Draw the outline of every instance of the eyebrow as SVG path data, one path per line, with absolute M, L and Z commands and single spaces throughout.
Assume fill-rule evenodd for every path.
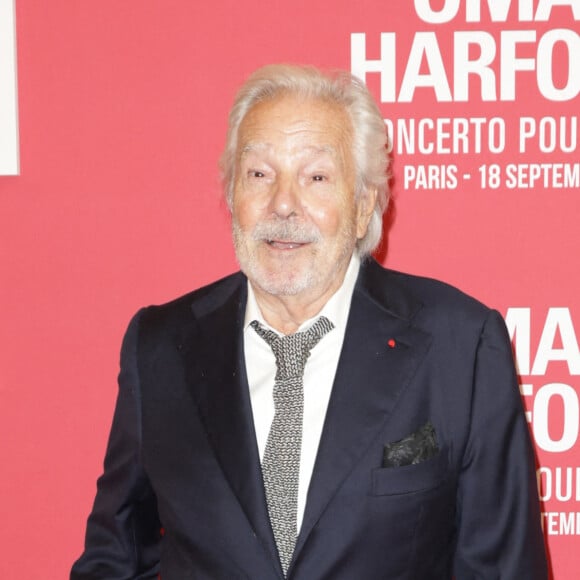
M 241 149 L 241 156 L 244 156 L 250 153 L 257 152 L 266 152 L 273 149 L 272 143 L 248 143 Z M 311 153 L 315 155 L 329 154 L 333 155 L 337 153 L 335 148 L 329 145 L 324 145 L 320 146 L 306 146 L 300 150 L 305 153 Z

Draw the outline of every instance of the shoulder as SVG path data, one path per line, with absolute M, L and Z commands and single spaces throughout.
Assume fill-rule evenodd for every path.
M 403 317 L 419 322 L 445 324 L 475 325 L 481 327 L 493 311 L 479 300 L 448 283 L 432 278 L 410 274 L 386 268 L 373 261 L 366 262 L 361 271 L 361 285 L 376 301 L 380 301 L 389 310 Z
M 490 309 L 480 301 L 452 285 L 443 281 L 428 277 L 411 274 L 383 267 L 374 260 L 369 260 L 362 265 L 360 278 L 362 285 L 370 291 L 380 289 L 388 303 L 406 302 L 412 304 L 442 308 L 448 307 L 457 308 L 464 308 L 482 312 L 486 312 Z
M 140 309 L 135 318 L 140 329 L 156 330 L 167 329 L 179 329 L 194 319 L 216 310 L 233 301 L 237 303 L 241 300 L 245 300 L 246 286 L 246 278 L 241 272 L 237 272 L 164 303 L 150 305 Z

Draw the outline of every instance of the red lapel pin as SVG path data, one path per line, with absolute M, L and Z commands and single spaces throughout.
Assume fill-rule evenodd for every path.
M 390 348 L 395 348 L 396 344 L 396 341 L 392 338 L 388 340 L 387 343 Z

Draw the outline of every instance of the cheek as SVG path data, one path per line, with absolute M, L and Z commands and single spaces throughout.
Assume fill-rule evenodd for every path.
M 330 237 L 334 236 L 342 230 L 347 217 L 348 212 L 347 208 L 341 207 L 336 204 L 323 204 L 308 208 L 308 214 L 310 219 L 318 228 L 322 233 Z
M 324 200 L 315 210 L 321 221 L 329 233 L 333 230 L 336 234 L 346 229 L 352 230 L 356 228 L 357 212 L 357 205 L 353 195 L 344 190 L 339 188 L 333 192 L 333 195 Z
M 258 204 L 249 197 L 242 194 L 234 193 L 232 208 L 232 218 L 242 229 L 247 230 L 254 226 L 258 219 L 259 211 Z

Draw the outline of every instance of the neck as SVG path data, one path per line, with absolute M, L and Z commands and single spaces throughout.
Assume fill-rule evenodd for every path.
M 343 284 L 351 261 L 350 257 L 345 264 L 341 264 L 325 284 L 318 283 L 295 294 L 274 294 L 265 290 L 251 279 L 249 281 L 258 307 L 265 322 L 275 330 L 286 335 L 295 333 L 304 322 L 318 315 L 328 302 Z
M 271 327 L 286 335 L 295 333 L 301 325 L 307 320 L 317 315 L 340 286 L 342 279 L 339 284 L 334 287 L 334 285 L 321 295 L 316 298 L 295 295 L 289 296 L 280 296 L 268 294 L 257 287 L 253 286 L 254 292 L 256 297 L 256 301 L 265 320 Z

